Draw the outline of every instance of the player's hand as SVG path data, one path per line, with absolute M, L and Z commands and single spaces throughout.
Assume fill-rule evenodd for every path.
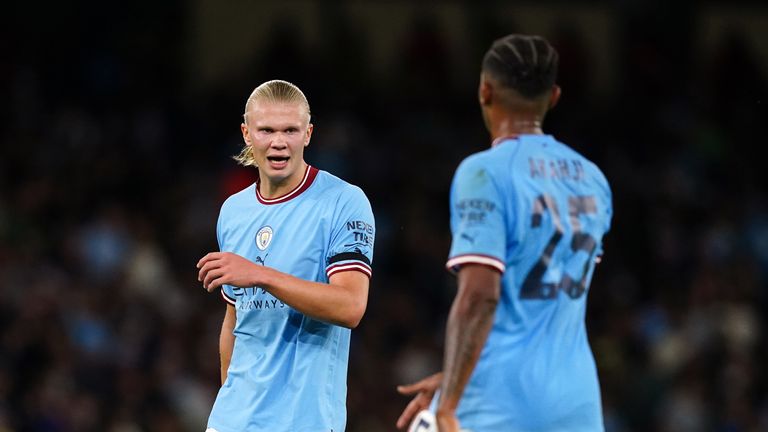
M 442 372 L 439 372 L 412 384 L 397 386 L 398 392 L 404 395 L 416 395 L 406 407 L 398 419 L 396 423 L 397 428 L 402 429 L 408 426 L 416 414 L 422 410 L 428 408 L 435 393 L 441 384 L 442 380 Z
M 258 285 L 256 278 L 259 271 L 263 271 L 265 267 L 256 264 L 236 254 L 228 252 L 212 252 L 201 258 L 197 264 L 197 268 L 199 269 L 198 280 L 202 282 L 205 289 L 210 292 L 224 284 L 245 288 Z
M 440 432 L 460 432 L 460 425 L 454 411 L 448 412 L 438 410 L 436 414 L 437 426 L 437 430 Z

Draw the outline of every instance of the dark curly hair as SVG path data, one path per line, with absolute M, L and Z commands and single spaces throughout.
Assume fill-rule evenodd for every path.
M 512 34 L 495 40 L 483 58 L 482 71 L 487 74 L 502 86 L 516 91 L 525 98 L 533 99 L 539 97 L 552 87 L 556 80 L 559 56 L 556 50 L 543 37 L 516 34 Z

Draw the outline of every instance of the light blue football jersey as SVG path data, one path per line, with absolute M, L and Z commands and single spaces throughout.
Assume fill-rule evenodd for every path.
M 297 311 L 259 287 L 241 288 L 224 285 L 221 291 L 222 298 L 236 308 L 235 344 L 226 380 L 218 393 L 207 426 L 221 432 L 263 431 L 277 432 L 344 432 L 346 421 L 346 386 L 350 336 L 350 329 L 316 320 Z M 375 231 L 374 219 L 370 205 L 362 190 L 326 172 L 308 166 L 301 184 L 288 194 L 272 200 L 260 196 L 256 183 L 228 198 L 221 208 L 217 229 L 220 250 L 236 253 L 252 261 L 306 280 L 327 283 L 331 275 L 343 271 L 361 271 L 370 277 Z
M 500 298 L 491 332 L 459 404 L 457 413 L 463 428 L 476 432 L 513 431 L 603 431 L 603 423 L 600 392 L 595 362 L 588 342 L 585 323 L 587 293 L 596 263 L 602 253 L 602 237 L 609 230 L 612 213 L 611 193 L 606 179 L 596 165 L 549 135 L 523 135 L 496 140 L 492 148 L 470 156 L 461 163 L 454 177 L 450 198 L 452 243 L 447 266 L 452 272 L 469 263 L 486 265 L 502 273 Z

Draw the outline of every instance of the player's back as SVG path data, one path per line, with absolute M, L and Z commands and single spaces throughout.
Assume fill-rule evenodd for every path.
M 596 166 L 578 153 L 547 135 L 524 135 L 503 140 L 490 149 L 467 158 L 457 172 L 457 182 L 463 176 L 462 171 L 485 170 L 492 185 L 483 198 L 487 222 L 467 222 L 465 214 L 454 221 L 454 244 L 457 234 L 467 237 L 467 245 L 457 249 L 489 256 L 489 263 L 500 269 L 503 264 L 502 290 L 493 328 L 459 407 L 460 420 L 471 430 L 484 431 L 509 430 L 511 424 L 522 430 L 603 430 L 596 368 L 587 339 L 584 320 L 587 294 L 596 259 L 602 252 L 601 243 L 603 235 L 609 229 L 611 214 L 611 195 L 606 179 Z M 493 230 L 499 238 L 489 241 L 499 246 L 473 250 L 468 238 L 476 236 L 480 244 L 484 235 L 493 235 L 483 223 L 492 225 L 495 217 L 499 219 Z M 471 191 L 457 194 L 471 197 Z M 473 232 L 472 223 L 481 226 Z

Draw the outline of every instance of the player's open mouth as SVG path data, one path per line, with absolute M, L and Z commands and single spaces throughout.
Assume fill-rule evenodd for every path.
M 267 159 L 268 160 L 271 167 L 276 169 L 283 168 L 288 165 L 288 160 L 291 158 L 287 156 L 268 156 Z

